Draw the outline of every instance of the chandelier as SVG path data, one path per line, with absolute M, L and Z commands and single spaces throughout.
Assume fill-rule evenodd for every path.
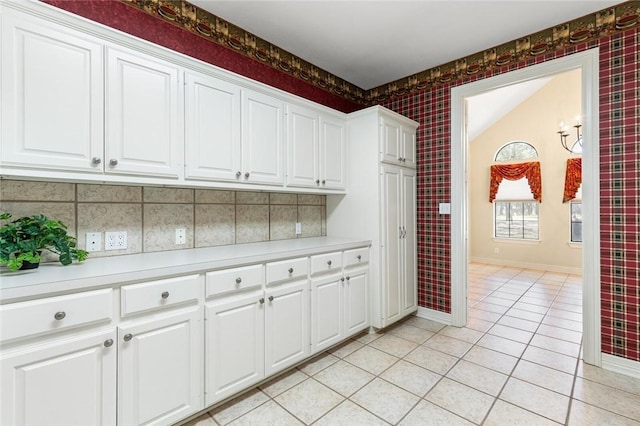
M 560 128 L 558 132 L 557 132 L 560 136 L 561 144 L 564 149 L 572 153 L 577 154 L 582 153 L 582 135 L 580 130 L 582 126 L 580 121 L 580 117 L 576 117 L 576 124 L 572 126 L 576 129 L 576 139 L 570 145 L 567 140 L 569 136 L 569 127 L 562 122 L 560 124 Z

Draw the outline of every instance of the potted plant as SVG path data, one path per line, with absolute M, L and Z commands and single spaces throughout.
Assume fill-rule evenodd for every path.
M 87 258 L 88 252 L 76 248 L 76 238 L 67 234 L 67 226 L 59 221 L 49 219 L 43 215 L 26 216 L 13 220 L 11 213 L 1 213 L 0 219 L 6 222 L 0 229 L 0 265 L 6 265 L 9 270 L 14 271 L 20 269 L 29 269 L 38 267 L 41 257 L 41 250 L 48 250 L 58 255 L 60 263 L 64 265 L 71 264 L 73 260 L 83 261 Z

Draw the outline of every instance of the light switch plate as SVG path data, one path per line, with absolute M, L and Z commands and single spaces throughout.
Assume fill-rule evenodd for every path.
M 301 227 L 301 223 L 296 223 L 295 226 L 295 233 L 296 235 L 300 235 L 302 232 Z
M 447 215 L 451 214 L 451 207 L 450 203 L 439 203 L 439 214 L 443 215 L 447 214 Z

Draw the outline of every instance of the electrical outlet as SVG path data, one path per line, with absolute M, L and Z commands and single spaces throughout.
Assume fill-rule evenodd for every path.
M 186 229 L 184 228 L 176 228 L 175 231 L 175 244 L 178 245 L 182 245 L 186 244 Z
M 119 231 L 117 232 L 105 232 L 105 246 L 104 250 L 122 250 L 127 248 L 127 231 Z
M 495 249 L 494 247 L 494 252 L 495 254 L 499 254 L 500 250 L 500 249 L 496 247 Z
M 296 235 L 300 235 L 302 233 L 301 224 L 302 223 L 296 223 L 295 226 L 295 233 Z
M 86 251 L 91 252 L 101 251 L 101 232 L 91 232 L 85 234 L 85 247 Z

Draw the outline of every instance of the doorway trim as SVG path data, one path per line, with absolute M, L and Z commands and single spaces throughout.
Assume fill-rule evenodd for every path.
M 599 178 L 600 174 L 599 141 L 599 51 L 598 47 L 585 51 L 452 88 L 451 93 L 451 300 L 451 323 L 455 326 L 465 326 L 467 319 L 468 242 L 468 200 L 467 175 L 468 147 L 466 135 L 466 121 L 465 98 L 513 84 L 577 69 L 582 70 L 582 110 L 584 118 L 583 131 L 583 172 L 582 194 L 583 222 L 582 262 L 583 280 L 583 358 L 585 362 L 598 366 L 602 364 L 601 343 L 600 281 L 600 223 Z

